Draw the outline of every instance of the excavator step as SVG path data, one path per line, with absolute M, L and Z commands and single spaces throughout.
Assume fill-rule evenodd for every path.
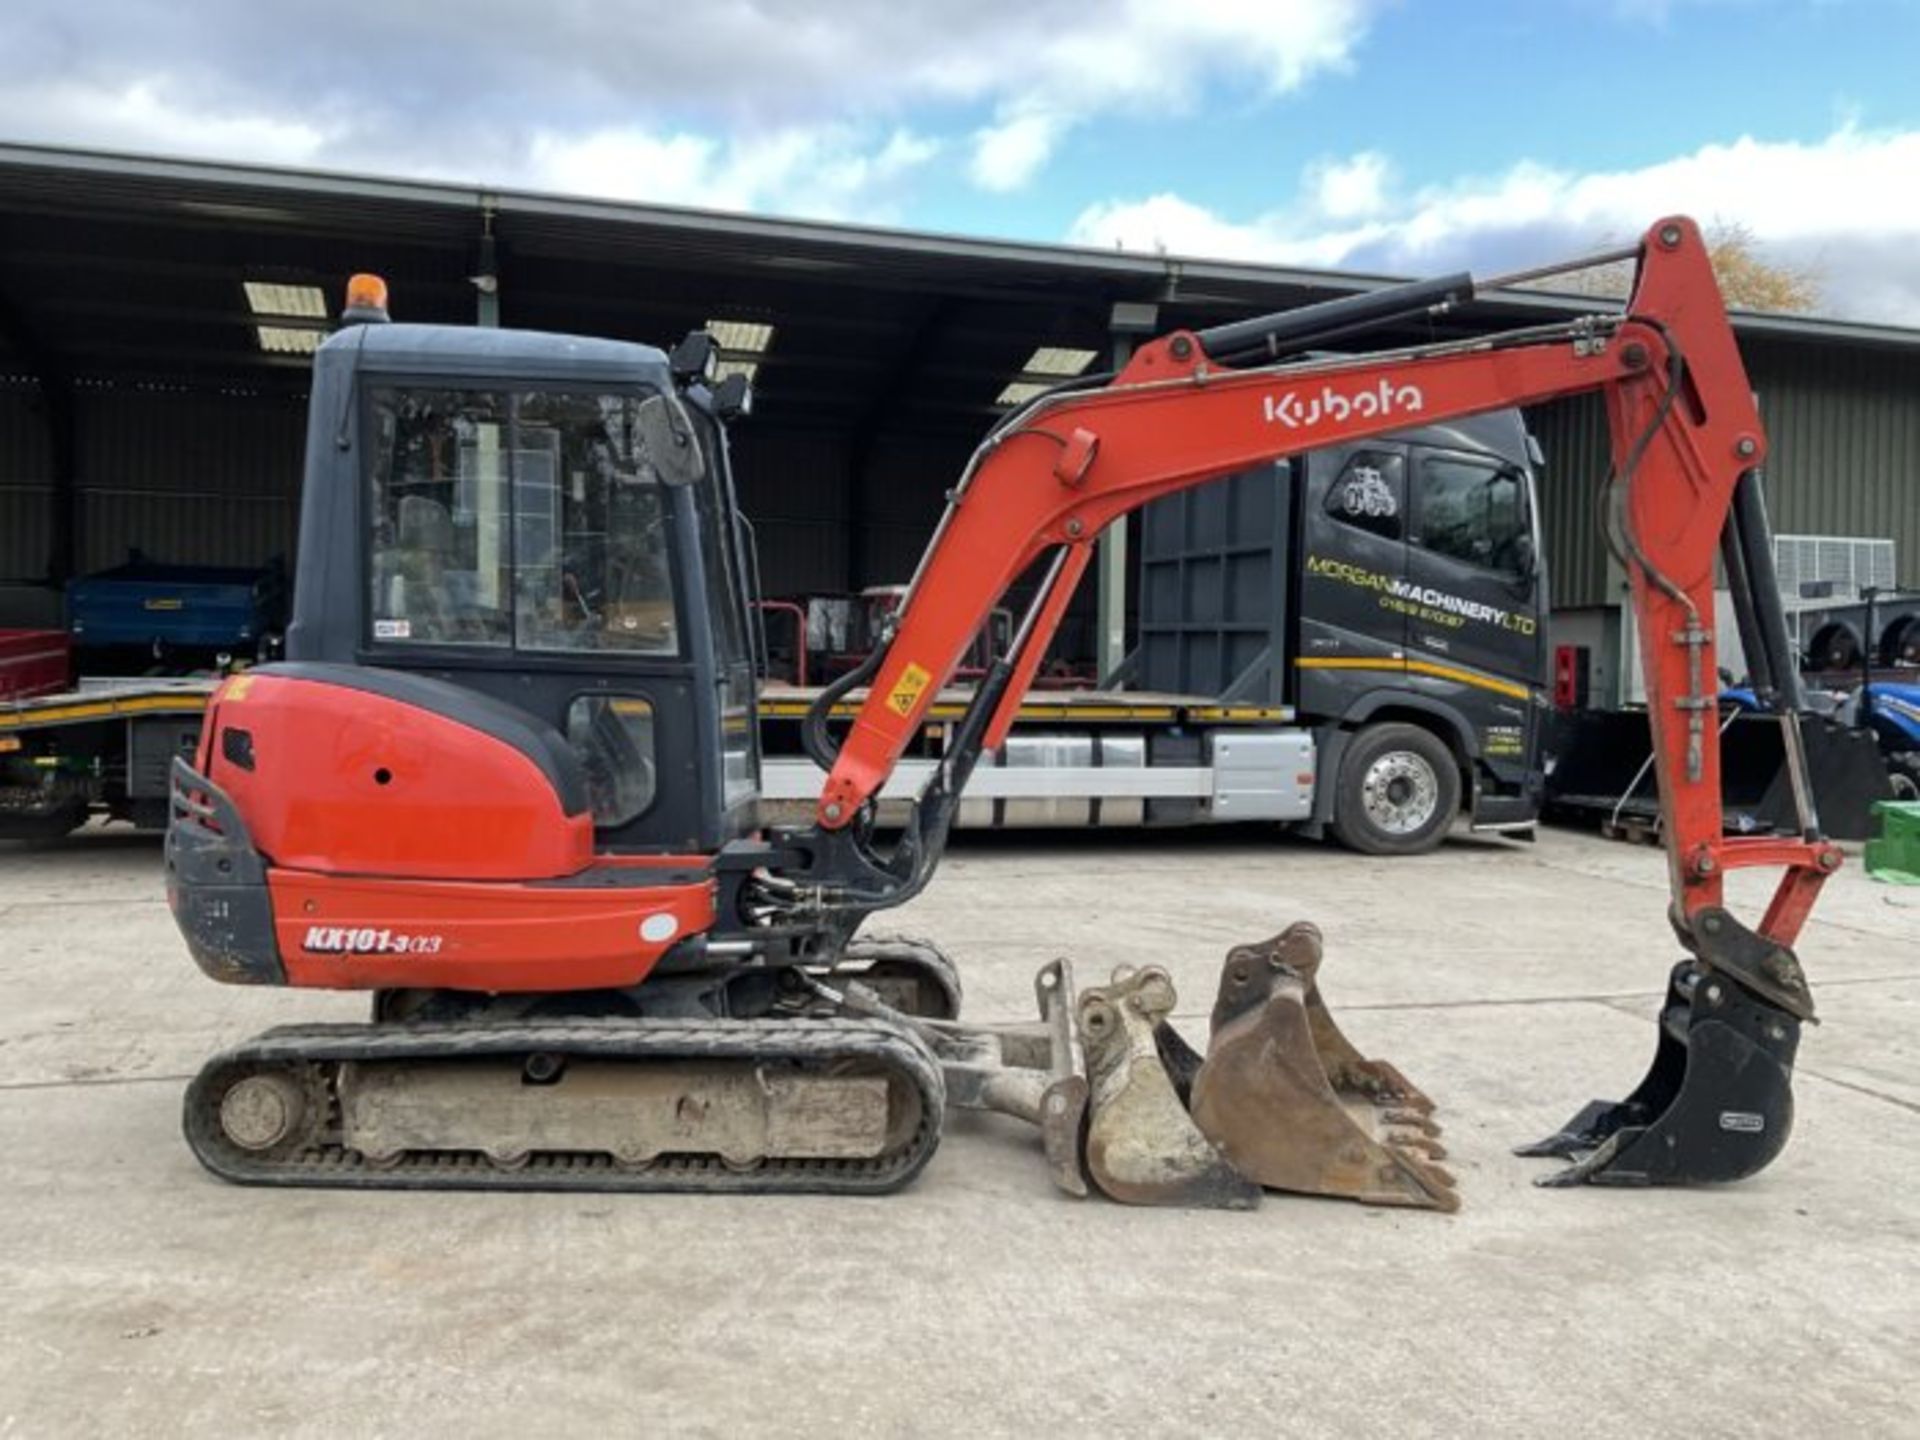
M 264 1033 L 208 1061 L 187 1089 L 184 1113 L 185 1138 L 212 1173 L 242 1184 L 379 1189 L 470 1189 L 875 1194 L 898 1190 L 920 1173 L 938 1145 L 946 1096 L 940 1066 L 917 1035 L 882 1020 L 849 1018 L 771 1020 L 571 1019 L 283 1027 Z

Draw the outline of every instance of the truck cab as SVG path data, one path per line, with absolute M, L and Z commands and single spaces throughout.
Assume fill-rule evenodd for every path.
M 601 850 L 707 852 L 751 828 L 759 777 L 746 557 L 719 405 L 699 367 L 645 345 L 516 331 L 368 323 L 341 330 L 315 356 L 293 619 L 286 642 L 289 674 L 322 666 L 328 678 L 407 692 L 421 683 L 456 686 L 515 708 L 558 736 L 580 771 Z
M 1534 448 L 1517 411 L 1506 411 L 1395 436 L 1387 441 L 1317 453 L 1307 460 L 1302 509 L 1299 623 L 1292 692 L 1298 712 L 1353 731 L 1389 716 L 1434 730 L 1463 764 L 1463 796 L 1472 819 L 1483 827 L 1531 822 L 1538 814 L 1540 753 L 1550 682 L 1545 626 L 1548 598 L 1534 487 Z
M 1352 445 L 1318 449 L 1153 504 L 1143 517 L 1140 677 L 1148 689 L 1214 695 L 1233 703 L 1289 707 L 1295 723 L 1312 731 L 1318 778 L 1308 830 L 1330 829 L 1360 849 L 1400 854 L 1430 847 L 1460 809 L 1479 828 L 1524 828 L 1538 817 L 1550 660 L 1543 625 L 1549 602 L 1534 487 L 1539 453 L 1518 411 L 1504 410 Z

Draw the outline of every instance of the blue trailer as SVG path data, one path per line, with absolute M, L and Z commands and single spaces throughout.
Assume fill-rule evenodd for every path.
M 87 671 L 95 673 L 148 667 L 195 668 L 260 657 L 261 648 L 279 629 L 285 606 L 286 579 L 277 565 L 261 569 L 167 565 L 134 552 L 123 565 L 69 582 L 66 595 L 68 631 Z

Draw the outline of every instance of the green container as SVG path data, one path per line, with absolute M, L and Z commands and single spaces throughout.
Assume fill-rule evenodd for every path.
M 1870 876 L 1889 883 L 1920 885 L 1920 801 L 1880 801 L 1872 807 L 1878 822 L 1880 834 L 1865 844 L 1865 867 Z

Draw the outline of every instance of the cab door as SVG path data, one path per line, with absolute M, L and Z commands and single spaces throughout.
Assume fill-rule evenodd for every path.
M 1540 590 L 1530 481 L 1525 469 L 1487 454 L 1419 445 L 1411 446 L 1411 524 L 1406 555 L 1408 648 L 1410 658 L 1445 661 L 1528 690 L 1541 674 L 1543 636 L 1538 620 Z
M 1395 441 L 1378 441 L 1312 452 L 1301 461 L 1305 476 L 1300 515 L 1301 554 L 1294 664 L 1297 678 L 1294 700 L 1304 715 L 1336 717 L 1346 714 L 1353 702 L 1383 684 L 1398 684 L 1408 625 L 1398 593 L 1404 579 L 1407 524 L 1408 446 Z
M 1526 822 L 1535 818 L 1544 709 L 1545 639 L 1540 619 L 1545 603 L 1545 578 L 1539 565 L 1530 475 L 1523 467 L 1484 453 L 1415 445 L 1410 453 L 1407 615 L 1410 678 L 1444 691 L 1475 732 L 1473 745 L 1486 769 L 1475 789 L 1475 822 Z

